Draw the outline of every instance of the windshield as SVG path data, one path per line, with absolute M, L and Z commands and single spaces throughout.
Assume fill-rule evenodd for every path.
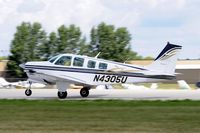
M 48 61 L 52 63 L 59 57 L 57 56 L 53 56 L 55 57 L 50 58 Z

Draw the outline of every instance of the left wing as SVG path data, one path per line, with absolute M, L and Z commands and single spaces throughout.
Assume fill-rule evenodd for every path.
M 53 75 L 41 72 L 34 72 L 38 74 L 39 74 L 44 77 L 48 77 L 55 80 L 56 81 L 63 81 L 71 83 L 78 83 L 85 84 L 87 83 L 83 80 L 81 80 L 77 78 L 75 78 L 71 76 L 63 74 L 64 75 Z M 48 80 L 44 79 L 45 82 L 48 83 Z

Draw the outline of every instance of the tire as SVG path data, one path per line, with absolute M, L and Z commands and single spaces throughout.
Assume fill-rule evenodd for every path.
M 25 90 L 25 95 L 27 96 L 31 96 L 32 94 L 32 90 L 28 89 Z
M 58 94 L 58 98 L 63 99 L 65 99 L 67 96 L 67 91 L 63 92 L 58 91 L 57 96 Z
M 83 97 L 87 97 L 89 94 L 89 89 L 85 87 L 80 90 L 80 95 Z
M 196 85 L 196 87 L 200 88 L 200 82 L 197 82 Z

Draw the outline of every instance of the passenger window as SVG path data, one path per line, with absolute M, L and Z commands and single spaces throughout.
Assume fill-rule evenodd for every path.
M 99 63 L 99 69 L 107 69 L 107 64 L 105 63 Z
M 70 56 L 62 56 L 61 58 L 57 60 L 55 64 L 58 65 L 70 66 L 71 65 L 71 61 L 72 57 Z
M 83 58 L 75 57 L 74 59 L 73 66 L 75 66 L 82 67 L 84 63 L 84 59 Z
M 91 60 L 89 60 L 87 66 L 89 68 L 95 68 L 96 62 Z

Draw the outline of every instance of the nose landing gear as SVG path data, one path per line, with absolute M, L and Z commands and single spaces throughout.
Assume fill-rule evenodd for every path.
M 27 96 L 31 96 L 32 92 L 32 90 L 28 89 L 25 90 L 25 95 Z
M 25 95 L 27 96 L 31 96 L 32 94 L 32 92 L 31 87 L 32 83 L 33 82 L 29 81 L 29 88 L 25 90 Z

